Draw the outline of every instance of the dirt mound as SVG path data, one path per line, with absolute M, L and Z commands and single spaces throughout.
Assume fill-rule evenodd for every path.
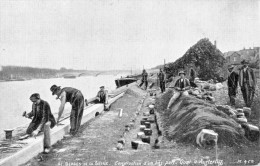
M 125 94 L 126 94 L 137 97 L 142 96 L 143 92 L 144 93 L 141 89 L 136 86 L 138 85 L 135 85 L 133 86 L 126 91 Z
M 222 81 L 226 74 L 227 68 L 226 69 L 225 59 L 223 56 L 222 52 L 218 49 L 206 38 L 200 40 L 194 45 L 190 48 L 187 51 L 183 56 L 175 61 L 175 62 L 167 64 L 166 71 L 169 76 L 176 76 L 180 70 L 185 70 L 187 75 L 191 75 L 190 71 L 191 67 L 195 72 L 195 75 L 203 80 L 208 80 L 212 79 L 220 81 Z
M 244 132 L 240 125 L 233 119 L 218 109 L 213 105 L 198 99 L 191 97 L 182 97 L 177 100 L 174 105 L 170 110 L 166 110 L 166 107 L 172 95 L 172 91 L 169 91 L 162 96 L 162 97 L 157 99 L 156 104 L 156 109 L 161 116 L 162 124 L 166 134 L 166 137 L 170 140 L 175 140 L 176 142 L 192 144 L 196 145 L 196 138 L 199 133 L 202 129 L 210 129 L 218 133 L 218 144 L 223 145 L 231 146 L 245 144 L 250 142 L 244 137 Z

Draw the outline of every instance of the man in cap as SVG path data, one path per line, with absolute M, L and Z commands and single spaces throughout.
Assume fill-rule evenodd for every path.
M 107 93 L 104 86 L 101 86 L 99 91 L 98 92 L 96 97 L 94 101 L 92 102 L 96 103 L 100 103 L 107 104 Z
M 147 79 L 148 75 L 148 74 L 144 68 L 143 70 L 141 84 L 138 86 L 142 87 L 143 83 L 145 83 L 145 91 L 147 89 L 148 83 Z
M 238 81 L 239 75 L 235 70 L 234 72 L 234 65 L 230 65 L 228 69 L 229 72 L 227 84 L 228 86 L 228 93 L 230 100 L 230 102 L 231 106 L 235 106 L 235 100 L 237 92 Z
M 160 87 L 162 94 L 165 90 L 165 79 L 166 79 L 165 75 L 160 67 L 160 71 L 158 75 L 160 86 Z
M 25 111 L 23 116 L 24 116 L 31 119 L 32 117 L 32 120 L 28 127 L 26 131 L 26 134 L 34 136 L 34 137 L 38 135 L 39 132 L 43 131 L 44 126 L 46 122 L 50 121 L 51 123 L 50 127 L 53 128 L 55 125 L 56 124 L 55 119 L 51 111 L 50 105 L 45 101 L 41 99 L 39 94 L 37 93 L 35 93 L 30 96 L 30 100 L 32 101 L 32 111 L 29 113 L 27 115 Z
M 70 133 L 71 135 L 75 135 L 78 131 L 79 128 L 81 124 L 81 120 L 83 115 L 84 105 L 84 98 L 81 92 L 77 89 L 70 87 L 65 87 L 61 89 L 61 87 L 56 85 L 52 85 L 50 89 L 52 93 L 52 95 L 57 95 L 57 99 L 60 99 L 61 101 L 58 114 L 57 123 L 59 123 L 59 121 L 64 110 L 65 104 L 67 102 L 69 102 L 72 106 L 70 117 L 70 124 L 71 128 L 70 129 Z
M 244 59 L 241 63 L 243 66 L 240 71 L 239 74 L 239 85 L 240 85 L 243 96 L 245 103 L 246 107 L 251 107 L 251 105 L 253 101 L 255 90 L 256 80 L 255 75 L 253 69 L 249 68 L 248 66 L 249 62 L 245 60 Z
M 170 109 L 171 105 L 176 101 L 176 99 L 183 95 L 186 96 L 188 96 L 189 95 L 187 91 L 190 87 L 190 83 L 188 79 L 186 78 L 185 77 L 185 73 L 186 72 L 182 71 L 177 74 L 181 77 L 175 82 L 174 89 L 174 93 L 168 104 L 167 109 Z

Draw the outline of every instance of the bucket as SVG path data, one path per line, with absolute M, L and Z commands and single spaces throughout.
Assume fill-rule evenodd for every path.
M 13 129 L 7 129 L 5 130 L 4 130 L 6 135 L 6 139 L 12 139 L 12 133 Z

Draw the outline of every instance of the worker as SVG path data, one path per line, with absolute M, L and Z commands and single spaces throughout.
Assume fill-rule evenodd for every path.
M 32 101 L 32 111 L 29 113 L 27 115 L 25 111 L 23 116 L 30 119 L 32 118 L 32 120 L 27 129 L 26 132 L 27 135 L 31 135 L 35 137 L 41 132 L 43 131 L 45 123 L 47 123 L 49 120 L 51 123 L 50 127 L 53 128 L 55 125 L 56 124 L 55 119 L 51 111 L 50 105 L 45 101 L 41 99 L 39 94 L 37 93 L 35 93 L 30 96 L 30 100 Z M 22 136 L 25 137 L 27 136 Z
M 184 95 L 182 96 L 187 96 L 190 94 L 186 91 L 190 88 L 190 83 L 188 79 L 184 77 L 186 76 L 184 75 L 186 75 L 184 71 L 179 72 L 178 74 L 180 77 L 176 82 L 174 86 L 174 93 L 168 104 L 167 109 L 167 110 L 170 109 L 171 106 L 180 96 Z
M 159 81 L 161 92 L 161 93 L 165 92 L 165 80 L 166 78 L 164 73 L 160 67 L 160 71 L 158 75 Z
M 244 59 L 241 63 L 243 66 L 240 71 L 239 74 L 239 84 L 241 88 L 242 93 L 246 107 L 251 107 L 251 105 L 253 101 L 255 91 L 256 81 L 255 75 L 253 69 L 252 69 L 248 67 L 249 62 L 245 60 Z
M 141 84 L 138 86 L 142 87 L 143 83 L 145 83 L 145 91 L 147 89 L 148 83 L 147 79 L 148 75 L 148 74 L 144 68 L 143 70 Z
M 228 86 L 228 93 L 230 100 L 231 107 L 232 105 L 234 108 L 235 104 L 235 100 L 237 92 L 238 81 L 239 75 L 234 69 L 234 65 L 231 65 L 228 69 L 229 72 L 227 84 Z
M 106 91 L 104 86 L 101 86 L 99 91 L 98 92 L 96 97 L 94 101 L 92 102 L 96 103 L 100 103 L 107 104 L 108 103 L 107 98 L 107 91 Z
M 52 93 L 52 95 L 57 95 L 57 98 L 55 99 L 60 99 L 61 101 L 61 103 L 59 109 L 57 121 L 57 124 L 59 124 L 59 121 L 63 113 L 66 101 L 67 102 L 69 102 L 72 106 L 71 112 L 70 115 L 70 134 L 71 136 L 75 135 L 78 131 L 81 124 L 81 120 L 83 115 L 84 105 L 84 97 L 81 92 L 80 90 L 70 87 L 65 87 L 61 89 L 61 87 L 56 85 L 52 85 L 50 89 Z

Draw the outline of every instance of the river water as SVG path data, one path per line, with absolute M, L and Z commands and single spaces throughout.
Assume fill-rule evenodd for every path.
M 46 79 L 39 79 L 24 81 L 4 82 L 0 82 L 0 114 L 0 132 L 1 136 L 4 132 L 3 129 L 11 129 L 28 123 L 32 120 L 22 117 L 22 113 L 25 111 L 29 112 L 31 111 L 32 103 L 29 99 L 30 95 L 34 93 L 39 93 L 42 99 L 46 101 L 50 104 L 52 112 L 57 114 L 60 102 L 60 100 L 55 100 L 56 97 L 51 95 L 50 87 L 54 84 L 63 87 L 73 87 L 79 89 L 83 94 L 85 98 L 89 98 L 94 97 L 97 93 L 101 85 L 105 86 L 107 90 L 112 90 L 116 88 L 114 79 L 119 77 L 119 75 L 116 76 L 112 75 L 100 75 L 96 77 L 94 76 L 77 77 L 76 79 L 66 79 L 62 78 Z M 70 104 L 66 104 L 64 113 L 69 112 L 71 107 L 70 108 Z

